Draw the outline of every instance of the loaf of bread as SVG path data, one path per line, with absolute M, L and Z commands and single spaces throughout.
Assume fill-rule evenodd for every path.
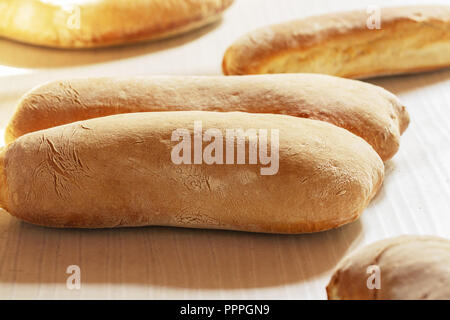
M 450 241 L 442 238 L 426 236 L 403 236 L 380 241 L 361 249 L 344 259 L 338 266 L 327 288 L 328 298 L 349 300 L 358 299 L 400 300 L 437 299 L 450 299 Z
M 325 122 L 282 115 L 193 111 L 131 113 L 91 119 L 26 134 L 4 148 L 0 156 L 0 205 L 13 215 L 26 221 L 43 226 L 91 228 L 156 225 L 224 229 L 276 233 L 293 233 L 314 232 L 337 227 L 357 219 L 382 184 L 384 169 L 382 160 L 367 142 L 346 130 Z M 256 133 L 230 140 L 228 130 L 254 130 Z M 178 134 L 191 143 L 180 153 Z M 256 145 L 258 158 L 253 157 L 252 145 Z M 245 147 L 245 154 L 239 153 L 239 145 Z M 200 122 L 202 134 L 194 127 Z M 272 159 L 269 164 L 265 156 L 270 155 Z M 182 156 L 182 163 L 173 154 Z M 270 167 L 277 170 L 264 173 Z M 268 143 L 261 144 L 265 136 Z
M 400 136 L 409 124 L 409 117 L 405 108 L 394 95 L 379 87 L 354 80 L 343 79 L 325 75 L 299 74 L 297 75 L 276 75 L 233 77 L 156 77 L 125 79 L 110 78 L 57 81 L 39 87 L 26 94 L 19 103 L 17 109 L 6 130 L 6 142 L 9 143 L 23 134 L 76 121 L 120 113 L 155 111 L 187 111 L 192 110 L 215 111 L 239 111 L 253 113 L 266 113 L 283 114 L 326 121 L 346 129 L 366 140 L 379 154 L 383 161 L 391 158 L 399 148 Z
M 317 16 L 263 28 L 253 31 L 237 40 L 226 52 L 223 61 L 223 72 L 227 75 L 306 72 L 327 74 L 351 78 L 364 78 L 376 76 L 416 72 L 441 68 L 450 66 L 450 6 L 406 6 L 381 8 L 380 12 L 368 10 L 336 13 Z M 379 16 L 380 25 L 376 25 Z
M 0 2 L 0 36 L 27 43 L 44 46 L 62 48 L 81 48 L 98 47 L 158 39 L 189 31 L 217 20 L 222 12 L 231 4 L 233 0 L 132 0 L 71 0 L 67 1 L 51 0 L 5 0 Z

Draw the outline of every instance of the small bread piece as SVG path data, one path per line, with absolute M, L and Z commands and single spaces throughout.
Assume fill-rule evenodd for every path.
M 223 12 L 234 0 L 130 0 L 71 0 L 67 1 L 53 0 L 7 0 L 0 2 L 0 36 L 27 43 L 44 46 L 60 48 L 84 48 L 99 47 L 159 39 L 171 36 L 198 28 L 217 20 Z
M 229 75 L 279 73 L 295 73 L 299 72 L 327 74 L 350 78 L 365 78 L 386 75 L 416 72 L 441 68 L 450 66 L 450 6 L 406 6 L 381 8 L 381 29 L 369 29 L 367 25 L 371 23 L 371 15 L 376 14 L 363 11 L 343 12 L 311 17 L 304 19 L 258 29 L 240 38 L 226 51 L 223 61 L 223 73 Z
M 402 236 L 376 242 L 353 253 L 340 262 L 327 288 L 328 299 L 354 300 L 358 299 L 391 300 L 447 299 L 450 299 L 450 241 L 442 238 L 427 236 Z M 371 274 L 367 272 L 367 268 L 374 265 L 378 266 L 380 271 L 380 289 L 368 289 L 367 281 Z
M 120 113 L 158 111 L 186 111 L 193 110 L 216 111 L 239 111 L 253 113 L 266 113 L 283 114 L 326 121 L 346 129 L 366 140 L 379 154 L 383 160 L 389 160 L 399 149 L 400 136 L 409 124 L 409 114 L 395 96 L 382 88 L 362 82 L 323 75 L 303 74 L 295 75 L 275 75 L 232 77 L 156 77 L 125 79 L 108 78 L 69 80 L 52 82 L 39 87 L 26 94 L 21 100 L 13 117 L 7 127 L 5 138 L 7 143 L 26 133 L 76 121 Z
M 4 149 L 0 157 L 1 206 L 18 218 L 35 224 L 54 227 L 101 228 L 107 227 L 156 225 L 237 230 L 276 233 L 293 233 L 314 232 L 337 227 L 357 219 L 382 184 L 384 169 L 383 163 L 373 148 L 362 139 L 346 130 L 325 122 L 282 115 L 192 111 L 133 113 L 97 118 L 39 131 L 22 136 Z M 265 165 L 249 164 L 249 152 L 245 164 L 228 163 L 174 164 L 171 157 L 173 149 L 178 143 L 171 140 L 175 129 L 187 129 L 192 137 L 194 121 L 200 121 L 204 132 L 211 128 L 222 133 L 224 158 L 230 145 L 225 138 L 227 129 L 255 129 L 259 138 L 259 129 L 268 130 L 269 141 L 272 146 L 272 130 L 279 130 L 279 165 L 276 174 L 262 175 L 260 169 Z M 250 140 L 247 136 L 245 140 L 247 148 Z M 195 154 L 195 141 L 191 153 Z

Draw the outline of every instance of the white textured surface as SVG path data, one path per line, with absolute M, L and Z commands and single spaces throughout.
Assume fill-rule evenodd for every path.
M 367 209 L 359 221 L 336 230 L 310 235 L 286 236 L 217 231 L 162 228 L 147 228 L 91 231 L 46 229 L 20 222 L 0 210 L 0 298 L 119 298 L 158 299 L 181 298 L 208 299 L 220 298 L 247 299 L 322 299 L 326 297 L 324 289 L 335 265 L 347 252 L 373 241 L 400 234 L 426 234 L 450 237 L 450 70 L 426 74 L 378 79 L 371 81 L 397 94 L 408 108 L 412 121 L 402 140 L 400 151 L 386 166 L 386 180 L 380 193 Z M 237 36 L 259 26 L 314 14 L 353 8 L 365 9 L 368 4 L 385 4 L 389 5 L 421 3 L 417 1 L 237 0 L 221 22 L 183 37 L 157 43 L 103 50 L 69 52 L 31 47 L 0 39 L 0 127 L 4 128 L 19 97 L 32 87 L 44 81 L 59 78 L 111 75 L 190 74 L 219 74 L 222 55 L 226 48 Z M 82 289 L 71 291 L 65 287 L 67 265 L 80 265 L 82 274 Z M 449 0 L 433 2 L 450 4 Z

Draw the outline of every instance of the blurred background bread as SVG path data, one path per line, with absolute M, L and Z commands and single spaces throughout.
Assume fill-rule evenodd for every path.
M 296 73 L 300 72 L 329 74 L 349 78 L 365 78 L 386 75 L 416 72 L 441 68 L 450 66 L 450 6 L 406 6 L 404 7 L 387 7 L 380 10 L 380 29 L 376 29 L 376 19 L 371 19 L 371 14 L 364 10 L 333 13 L 261 28 L 241 37 L 227 49 L 223 60 L 223 73 L 228 75 L 275 73 Z
M 84 48 L 109 46 L 163 38 L 186 32 L 205 25 L 219 19 L 221 14 L 234 0 L 129 0 L 68 0 L 64 1 L 52 0 L 5 0 L 0 2 L 0 36 L 18 41 L 37 45 L 60 48 Z

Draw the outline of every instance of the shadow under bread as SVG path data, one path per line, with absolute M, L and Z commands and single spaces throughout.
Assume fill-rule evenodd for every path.
M 400 75 L 381 77 L 362 80 L 372 84 L 380 86 L 389 91 L 395 94 L 401 94 L 405 93 L 429 86 L 437 84 L 444 81 L 450 80 L 450 67 L 445 69 L 431 71 L 420 73 L 416 73 L 404 75 Z
M 87 65 L 129 58 L 148 54 L 169 49 L 180 46 L 198 39 L 219 27 L 222 23 L 222 19 L 219 20 L 198 29 L 179 35 L 164 39 L 103 48 L 87 49 L 60 49 L 43 47 L 25 44 L 2 38 L 0 38 L 0 65 L 12 66 L 13 67 L 37 69 L 45 69 L 60 68 L 74 66 Z
M 0 283 L 52 283 L 65 285 L 68 275 L 65 271 L 69 265 L 78 265 L 81 270 L 81 284 L 132 284 L 195 289 L 223 289 L 256 288 L 293 284 L 311 279 L 325 273 L 330 273 L 338 262 L 346 253 L 362 232 L 362 225 L 360 220 L 337 229 L 313 234 L 285 235 L 161 227 L 128 228 L 95 230 L 57 229 L 39 227 L 19 221 L 3 211 L 0 216 Z

